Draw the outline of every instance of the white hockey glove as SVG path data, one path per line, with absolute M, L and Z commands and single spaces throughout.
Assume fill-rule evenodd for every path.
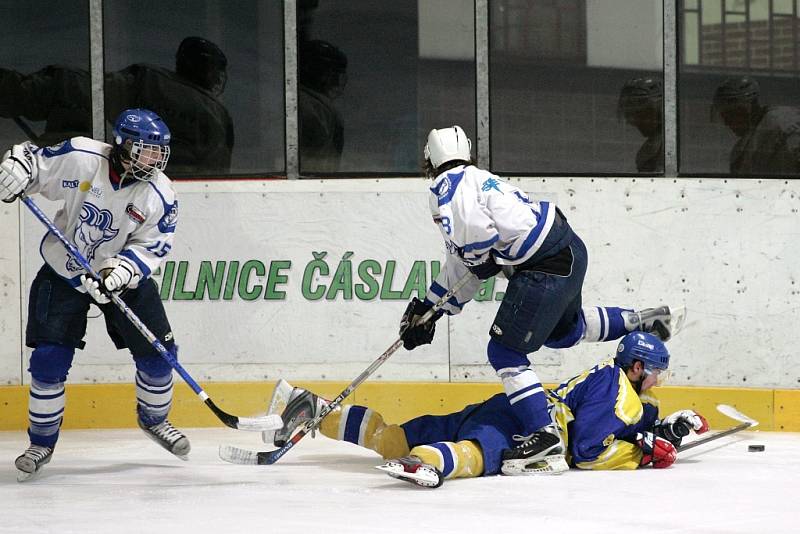
M 136 287 L 141 277 L 136 270 L 132 263 L 125 259 L 120 257 L 112 257 L 103 261 L 99 273 L 102 278 L 102 282 L 86 275 L 81 275 L 81 283 L 91 297 L 99 304 L 107 304 L 110 300 L 109 295 L 112 293 L 118 293 L 130 287 Z
M 13 202 L 19 195 L 25 191 L 32 179 L 32 162 L 30 158 L 30 154 L 20 145 L 16 145 L 4 154 L 2 162 L 0 162 L 0 195 L 3 202 Z
M 657 423 L 654 430 L 657 435 L 668 440 L 677 447 L 681 444 L 683 438 L 693 431 L 697 434 L 701 434 L 707 431 L 709 428 L 707 420 L 700 414 L 692 410 L 686 409 L 674 413 Z

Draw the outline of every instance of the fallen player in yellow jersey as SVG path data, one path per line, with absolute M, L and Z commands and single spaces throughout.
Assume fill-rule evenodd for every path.
M 664 344 L 654 335 L 634 331 L 623 338 L 613 359 L 608 359 L 570 379 L 547 393 L 550 414 L 567 446 L 567 454 L 555 460 L 528 462 L 504 457 L 506 451 L 517 444 L 521 426 L 511 409 L 506 395 L 501 393 L 481 403 L 470 405 L 458 412 L 447 415 L 424 415 L 399 425 L 386 423 L 380 414 L 364 406 L 346 405 L 331 413 L 321 421 L 319 430 L 327 437 L 357 444 L 375 451 L 389 461 L 378 467 L 390 475 L 425 487 L 439 487 L 445 479 L 485 476 L 501 473 L 508 475 L 557 474 L 565 471 L 571 466 L 583 469 L 633 469 L 648 465 L 658 468 L 669 467 L 676 459 L 676 448 L 689 432 L 704 433 L 708 428 L 707 420 L 692 410 L 681 410 L 663 419 L 658 418 L 658 402 L 649 390 L 666 377 L 670 356 Z M 297 427 L 320 412 L 327 401 L 306 390 L 294 387 L 282 415 L 285 425 L 273 438 L 275 446 L 282 447 Z

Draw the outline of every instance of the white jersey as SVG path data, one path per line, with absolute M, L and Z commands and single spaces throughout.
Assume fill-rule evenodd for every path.
M 490 251 L 497 265 L 518 265 L 530 259 L 540 248 L 553 225 L 556 215 L 556 206 L 549 202 L 532 200 L 518 188 L 475 166 L 468 165 L 455 167 L 441 174 L 435 179 L 431 188 L 430 207 L 434 222 L 439 226 L 448 252 L 444 268 L 430 287 L 426 298 L 431 302 L 435 302 L 468 271 L 467 266 L 478 265 L 488 260 Z M 458 314 L 466 302 L 472 299 L 481 281 L 475 276 L 443 308 L 448 314 Z
M 76 137 L 54 146 L 41 148 L 27 142 L 21 145 L 32 153 L 32 181 L 26 192 L 29 196 L 39 192 L 46 199 L 65 202 L 54 218 L 54 224 L 72 241 L 94 269 L 98 270 L 104 260 L 118 255 L 127 259 L 134 265 L 144 280 L 159 266 L 171 248 L 177 221 L 178 206 L 176 196 L 169 179 L 161 171 L 148 183 L 128 177 L 119 188 L 109 178 L 111 145 L 83 137 Z M 58 274 L 74 287 L 83 292 L 79 277 L 85 271 L 69 254 L 57 238 L 48 232 L 40 244 L 40 252 L 45 262 Z

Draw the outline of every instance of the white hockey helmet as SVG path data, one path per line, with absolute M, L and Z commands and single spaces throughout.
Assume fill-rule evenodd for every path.
M 429 161 L 434 170 L 445 163 L 456 160 L 470 161 L 471 145 L 471 141 L 460 126 L 455 125 L 449 128 L 435 129 L 431 130 L 428 135 L 427 142 L 424 148 L 424 158 Z

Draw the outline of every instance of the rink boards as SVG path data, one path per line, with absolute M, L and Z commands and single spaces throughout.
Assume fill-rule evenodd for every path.
M 249 383 L 253 389 L 266 388 L 278 378 L 347 384 L 395 340 L 399 318 L 408 300 L 423 290 L 440 268 L 444 255 L 440 236 L 428 213 L 427 181 L 420 179 L 177 183 L 180 211 L 176 243 L 163 269 L 155 275 L 180 348 L 179 358 L 195 379 L 214 388 L 230 388 L 233 403 L 239 389 L 227 383 Z M 584 305 L 650 306 L 663 303 L 687 305 L 689 313 L 686 329 L 669 344 L 673 356 L 671 385 L 686 387 L 686 400 L 710 386 L 728 388 L 745 395 L 761 391 L 769 400 L 755 402 L 779 421 L 784 412 L 798 409 L 794 391 L 800 384 L 800 359 L 792 334 L 800 305 L 798 233 L 800 187 L 795 180 L 534 178 L 513 181 L 535 197 L 557 202 L 589 248 L 590 264 L 584 288 Z M 457 318 L 439 321 L 435 343 L 408 353 L 401 349 L 369 380 L 431 384 L 447 388 L 462 384 L 496 384 L 485 354 L 488 327 L 502 297 L 505 281 L 491 280 Z M 29 350 L 22 347 L 28 284 L 41 264 L 37 247 L 44 230 L 19 204 L 0 207 L 0 278 L 4 300 L 0 315 L 0 384 L 26 385 Z M 108 384 L 113 398 L 132 381 L 133 371 L 128 353 L 112 349 L 99 318 L 90 321 L 86 350 L 78 353 L 70 375 L 70 384 Z M 586 345 L 563 351 L 542 350 L 532 359 L 542 380 L 554 384 L 612 354 L 615 344 Z M 15 397 L 14 388 L 3 388 L 2 398 Z M 52 214 L 54 206 L 40 200 Z

